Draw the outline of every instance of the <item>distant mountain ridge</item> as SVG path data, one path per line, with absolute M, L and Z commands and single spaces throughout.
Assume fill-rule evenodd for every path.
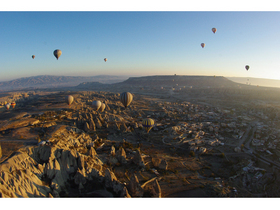
M 192 88 L 218 88 L 222 87 L 229 88 L 241 86 L 248 88 L 256 85 L 270 87 L 280 87 L 280 80 L 275 80 L 255 78 L 228 77 L 228 78 L 221 76 L 208 76 L 168 75 L 142 76 L 138 77 L 118 76 L 103 75 L 93 76 L 62 76 L 40 75 L 39 76 L 25 77 L 9 81 L 0 82 L 0 92 L 6 91 L 35 89 L 46 88 L 62 88 L 81 89 L 79 90 L 85 89 L 108 88 L 135 87 L 168 87 L 172 86 L 175 87 L 192 86 Z M 251 83 L 251 85 L 246 85 L 246 83 Z
M 0 91 L 7 91 L 24 89 L 29 88 L 47 88 L 66 87 L 70 87 L 79 85 L 80 83 L 89 82 L 98 82 L 106 84 L 110 84 L 119 82 L 124 80 L 128 78 L 127 77 L 103 75 L 84 77 L 86 76 L 62 76 L 42 75 L 38 75 L 40 76 L 25 77 L 9 81 L 0 82 Z
M 114 84 L 112 85 L 119 86 L 140 86 L 138 87 L 152 86 L 156 87 L 163 86 L 175 86 L 173 87 L 180 86 L 191 86 L 195 87 L 206 88 L 210 86 L 213 87 L 220 87 L 222 86 L 227 87 L 231 87 L 236 86 L 236 83 L 224 77 L 220 76 L 215 77 L 213 76 L 181 76 L 177 75 L 171 76 L 167 75 L 165 76 L 159 75 L 161 76 L 153 76 L 135 77 L 131 77 L 128 79 L 122 82 Z

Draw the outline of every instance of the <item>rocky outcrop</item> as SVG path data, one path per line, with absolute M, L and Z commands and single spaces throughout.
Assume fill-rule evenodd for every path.
M 86 122 L 85 121 L 84 127 L 84 131 L 88 132 L 90 129 L 90 127 L 88 123 Z
M 93 119 L 90 119 L 90 123 L 89 126 L 91 131 L 96 131 L 96 127 L 94 122 Z
M 69 194 L 71 189 L 76 188 L 78 192 L 82 194 L 86 191 L 93 190 L 99 190 L 94 186 L 103 186 L 102 188 L 113 193 L 116 197 L 130 197 L 125 185 L 117 180 L 116 176 L 107 168 L 104 175 L 103 163 L 92 146 L 88 150 L 85 146 L 92 142 L 91 138 L 86 134 L 77 129 L 78 133 L 71 127 L 61 126 L 50 136 L 49 145 L 31 146 L 21 149 L 12 157 L 0 165 L 0 197 L 59 197 L 63 194 Z M 121 157 L 125 157 L 121 149 Z
M 95 118 L 94 122 L 95 121 L 96 128 L 100 129 L 102 126 L 102 124 L 98 118 Z
M 156 158 L 152 158 L 152 162 L 154 166 L 155 167 L 156 167 L 163 170 L 167 170 L 168 166 L 168 162 L 164 159 Z
M 144 191 L 148 191 L 149 194 L 153 197 L 161 198 L 161 189 L 159 184 L 157 180 L 157 177 L 154 178 L 146 182 L 141 186 L 144 190 Z
M 120 195 L 122 197 L 131 197 L 126 188 L 125 185 L 118 181 L 114 173 L 107 168 L 105 171 L 105 178 L 104 176 L 105 182 L 105 187 L 109 189 L 112 189 L 115 193 Z
M 94 148 L 92 147 L 90 147 L 88 155 L 93 158 L 94 158 L 97 154 Z
M 168 166 L 168 164 L 166 160 L 164 159 L 163 158 L 160 162 L 160 165 L 159 163 L 158 168 L 163 170 L 167 170 Z
M 118 151 L 116 153 L 116 159 L 122 164 L 126 164 L 127 162 L 126 157 L 126 153 L 124 149 L 125 148 L 120 147 Z
M 134 197 L 142 197 L 144 193 L 144 191 L 140 184 L 139 183 L 137 176 L 134 173 L 130 178 L 130 180 L 127 186 L 128 191 L 131 196 Z
M 141 155 L 140 150 L 136 150 L 136 152 L 133 158 L 132 157 L 132 162 L 138 166 L 144 168 L 145 166 L 143 157 Z
M 39 178 L 43 176 L 43 171 L 38 167 L 38 163 L 28 155 L 26 151 L 22 150 L 12 157 L 0 165 L 0 191 L 1 197 L 47 197 L 51 191 L 50 187 L 45 185 L 45 183 Z
M 112 146 L 110 151 L 110 155 L 113 156 L 115 156 L 115 148 L 116 147 Z

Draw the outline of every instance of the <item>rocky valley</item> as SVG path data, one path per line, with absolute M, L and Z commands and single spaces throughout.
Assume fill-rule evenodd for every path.
M 279 101 L 277 97 L 279 90 L 275 88 L 252 87 L 231 82 L 221 77 L 195 77 L 166 76 L 160 77 L 131 78 L 123 82 L 109 85 L 99 85 L 99 83 L 83 83 L 68 90 L 64 88 L 10 92 L 6 92 L 1 95 L 0 124 L 0 183 L 0 197 L 156 197 L 278 197 L 280 192 L 277 187 L 280 162 L 278 153 L 280 133 L 278 126 Z M 133 96 L 133 102 L 125 109 L 120 100 L 120 94 L 128 90 Z M 148 133 L 143 126 L 143 121 L 146 117 L 155 121 L 152 129 Z M 99 100 L 107 106 L 103 111 L 96 111 L 92 105 L 93 100 Z M 71 94 L 75 100 L 68 106 L 64 98 Z M 7 110 L 4 105 L 16 101 L 16 106 Z

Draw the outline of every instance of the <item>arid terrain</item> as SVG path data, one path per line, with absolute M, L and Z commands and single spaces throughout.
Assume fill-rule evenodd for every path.
M 0 197 L 6 197 L 276 197 L 280 196 L 279 183 L 280 155 L 279 151 L 280 145 L 279 115 L 280 101 L 279 96 L 280 88 L 269 88 L 238 84 L 223 77 L 175 76 L 156 76 L 148 77 L 130 78 L 122 83 L 106 84 L 85 82 L 71 88 L 53 88 L 0 93 L 0 142 L 2 154 L 0 161 Z M 126 91 L 133 93 L 133 100 L 126 110 L 120 100 L 120 94 Z M 94 111 L 91 102 L 95 100 L 99 100 L 107 105 L 104 112 Z M 156 122 L 148 134 L 142 125 L 142 119 L 151 118 Z M 64 98 L 69 95 L 74 96 L 74 101 L 69 107 Z M 7 110 L 3 104 L 16 102 L 16 106 Z

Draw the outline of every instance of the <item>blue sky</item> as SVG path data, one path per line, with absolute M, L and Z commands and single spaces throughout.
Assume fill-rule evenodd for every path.
M 1 30 L 0 37 L 0 81 L 30 76 L 43 75 L 90 76 L 103 74 L 112 75 L 133 75 L 137 76 L 152 75 L 210 75 L 280 79 L 280 29 L 279 25 L 280 19 L 280 12 L 230 11 L 135 11 L 77 11 L 73 12 L 22 11 L 0 11 L 0 26 Z M 57 61 L 53 54 L 54 49 L 60 49 L 63 53 Z M 211 33 L 212 26 L 217 28 L 216 34 Z M 203 50 L 200 45 L 203 41 L 206 45 Z M 245 65 L 250 65 L 249 71 L 245 71 Z M 30 57 L 34 54 L 36 56 L 34 60 Z M 105 57 L 109 60 L 104 62 Z

